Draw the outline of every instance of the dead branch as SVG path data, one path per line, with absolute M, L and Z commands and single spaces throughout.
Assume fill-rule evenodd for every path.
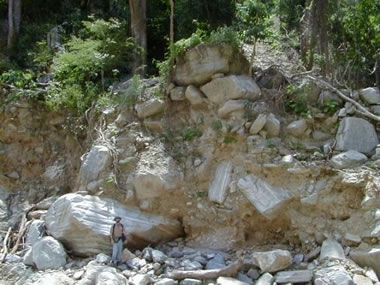
M 2 249 L 3 254 L 2 259 L 1 257 L 0 263 L 3 263 L 8 253 L 8 246 L 7 248 L 8 239 L 10 235 L 11 231 L 11 227 L 9 227 L 9 228 L 3 242 L 3 251 Z
M 177 280 L 181 280 L 186 278 L 203 279 L 215 279 L 219 277 L 220 276 L 224 276 L 229 277 L 234 275 L 240 270 L 243 265 L 243 261 L 239 259 L 239 260 L 226 267 L 220 269 L 202 270 L 180 271 L 173 271 L 168 273 L 168 278 L 171 278 Z
M 16 242 L 13 248 L 10 253 L 10 254 L 14 254 L 17 250 L 20 244 L 20 242 L 26 231 L 27 227 L 30 223 L 28 222 L 27 224 L 26 219 L 26 213 L 24 213 L 22 217 L 21 223 L 20 224 L 19 231 L 18 233 Z
M 333 91 L 340 97 L 345 101 L 351 103 L 358 109 L 357 112 L 364 116 L 368 117 L 369 118 L 378 122 L 380 122 L 380 116 L 377 116 L 370 112 L 364 107 L 360 104 L 354 100 L 348 97 L 339 90 L 326 81 L 322 79 L 318 78 L 308 75 L 306 75 L 305 78 L 315 81 L 319 82 L 320 83 L 329 89 Z

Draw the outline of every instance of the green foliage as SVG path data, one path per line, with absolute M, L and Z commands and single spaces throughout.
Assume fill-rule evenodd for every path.
M 307 96 L 307 87 L 305 88 L 304 86 L 300 85 L 291 85 L 291 84 L 287 86 L 287 90 L 288 98 L 290 99 L 285 100 L 285 107 L 287 111 L 291 111 L 302 116 L 306 118 L 311 118 L 312 116 L 311 112 L 310 107 L 311 102 Z
M 223 127 L 222 122 L 218 120 L 219 121 L 216 121 L 211 124 L 211 128 L 215 131 L 220 131 L 222 128 Z
M 35 86 L 35 81 L 34 83 L 35 76 L 33 72 L 34 71 L 28 70 L 23 71 L 19 70 L 13 70 L 11 69 L 10 71 L 4 72 L 0 75 L 0 82 L 1 82 L 12 85 L 18 88 L 26 88 L 24 89 L 36 87 Z
M 228 136 L 226 136 L 223 141 L 224 143 L 228 144 L 236 142 L 238 140 L 234 137 Z
M 143 90 L 143 86 L 139 75 L 134 75 L 130 82 L 130 84 L 126 90 L 120 93 L 116 94 L 115 95 L 112 99 L 115 103 L 129 108 L 133 108 L 135 105 L 138 98 L 141 94 Z
M 332 114 L 336 112 L 339 106 L 339 102 L 333 99 L 329 99 L 323 104 L 322 109 L 323 112 L 326 113 Z
M 200 137 L 202 135 L 202 131 L 196 128 L 187 128 L 182 132 L 182 136 L 185 141 L 190 141 L 197 137 Z
M 205 42 L 210 44 L 217 45 L 226 44 L 230 45 L 236 50 L 240 50 L 242 47 L 242 43 L 239 38 L 238 33 L 231 27 L 223 26 L 225 27 L 220 27 L 210 33 L 210 34 L 206 39 L 205 37 Z
M 53 61 L 54 55 L 54 51 L 48 47 L 46 39 L 41 41 L 37 42 L 35 47 L 34 50 L 28 53 L 28 56 L 32 58 L 32 61 L 40 72 L 46 72 L 50 69 L 49 68 Z

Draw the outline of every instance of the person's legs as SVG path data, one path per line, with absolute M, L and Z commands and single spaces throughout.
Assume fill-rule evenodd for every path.
M 112 263 L 116 263 L 118 260 L 117 261 L 118 253 L 118 243 L 114 242 L 112 245 L 112 257 L 111 261 Z
M 121 239 L 117 242 L 117 249 L 116 260 L 119 264 L 121 261 L 121 256 L 123 247 L 123 243 Z

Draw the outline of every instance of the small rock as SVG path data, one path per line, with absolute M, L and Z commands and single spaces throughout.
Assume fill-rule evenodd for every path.
M 249 133 L 252 134 L 258 134 L 262 129 L 266 123 L 267 121 L 267 115 L 265 114 L 259 114 L 258 116 L 253 123 L 250 128 Z
M 183 267 L 184 265 L 185 270 L 196 270 L 203 269 L 203 267 L 199 262 L 195 261 L 185 260 L 183 263 Z
M 278 283 L 288 283 L 286 282 L 293 283 L 304 283 L 312 281 L 313 273 L 311 270 L 296 270 L 294 271 L 285 271 L 277 273 L 275 277 L 275 281 Z
M 261 271 L 266 272 L 274 272 L 288 268 L 292 263 L 292 257 L 289 251 L 277 249 L 272 251 L 253 253 L 252 258 L 255 262 L 260 267 Z
M 251 283 L 249 283 L 243 282 L 239 280 L 229 277 L 219 277 L 217 280 L 216 284 L 219 285 L 246 285 Z
M 253 284 L 253 282 L 251 278 L 244 274 L 239 272 L 236 278 L 240 281 L 247 284 Z
M 254 280 L 258 279 L 260 276 L 260 274 L 258 270 L 254 269 L 251 268 L 251 270 L 250 268 L 247 274 L 248 276 L 249 277 Z
M 170 92 L 170 99 L 173 101 L 181 101 L 185 100 L 185 87 L 174 87 Z
M 349 151 L 342 153 L 339 154 L 332 157 L 331 162 L 332 166 L 333 166 L 339 169 L 350 168 L 356 167 L 364 163 L 368 160 L 367 156 L 357 151 L 353 150 L 349 150 Z
M 164 111 L 165 105 L 165 101 L 161 99 L 154 98 L 142 103 L 136 104 L 135 108 L 137 112 L 137 114 L 139 118 L 144 118 L 152 116 L 160 113 Z
M 73 278 L 74 280 L 78 280 L 81 279 L 84 273 L 84 271 L 82 270 L 80 271 L 78 271 L 74 273 Z
M 177 247 L 175 247 L 169 252 L 169 256 L 175 258 L 180 258 L 184 256 L 184 253 Z
M 111 261 L 111 257 L 103 253 L 99 253 L 96 257 L 96 262 L 101 263 L 107 263 Z
M 199 105 L 203 103 L 204 101 L 204 97 L 199 89 L 192 85 L 189 85 L 186 90 L 185 92 L 185 96 L 189 101 L 191 104 L 192 105 Z
M 245 106 L 245 105 L 244 101 L 240 100 L 228 100 L 218 111 L 218 116 L 222 118 L 226 117 L 228 115 L 233 112 L 244 110 Z
M 361 237 L 357 235 L 349 234 L 351 233 L 346 233 L 343 239 L 344 244 L 349 246 L 353 246 L 358 245 L 361 243 Z
M 202 281 L 195 279 L 193 279 L 187 278 L 183 280 L 180 283 L 180 285 L 198 285 L 202 284 Z
M 130 278 L 129 281 L 130 284 L 139 285 L 147 285 L 151 283 L 152 281 L 148 274 L 136 274 L 136 275 Z
M 306 255 L 304 260 L 308 262 L 312 261 L 313 260 L 318 257 L 321 251 L 321 248 L 322 247 L 318 246 L 309 253 Z
M 298 265 L 299 264 L 304 260 L 304 255 L 302 254 L 298 254 L 296 255 L 295 255 L 293 259 L 294 263 Z
M 274 277 L 269 273 L 265 273 L 256 281 L 255 285 L 272 285 L 273 281 L 274 281 Z
M 270 137 L 278 137 L 280 134 L 281 126 L 281 122 L 276 118 L 274 114 L 270 113 L 267 117 L 266 123 L 264 127 L 264 128 L 267 132 L 267 136 Z
M 156 285 L 174 285 L 178 284 L 178 281 L 168 278 L 163 278 L 165 279 L 162 279 L 154 283 Z
M 225 267 L 225 260 L 223 255 L 217 254 L 215 257 L 208 261 L 208 263 L 206 265 L 206 269 L 219 269 Z
M 291 135 L 297 137 L 303 137 L 305 134 L 307 128 L 307 124 L 305 120 L 304 119 L 300 119 L 289 124 L 286 128 L 287 132 Z

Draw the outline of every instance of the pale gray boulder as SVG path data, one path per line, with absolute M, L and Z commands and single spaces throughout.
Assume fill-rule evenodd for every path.
M 28 244 L 32 246 L 41 239 L 42 239 L 45 234 L 45 222 L 41 220 L 33 220 L 28 229 L 26 237 L 26 244 Z
M 281 126 L 281 122 L 276 118 L 274 114 L 270 113 L 267 117 L 266 119 L 266 123 L 264 127 L 264 129 L 267 133 L 267 136 L 270 137 L 278 137 L 280 134 Z
M 292 264 L 293 260 L 291 255 L 289 251 L 285 250 L 281 250 L 277 249 L 278 250 L 274 250 L 265 252 L 261 252 L 253 253 L 252 256 L 254 263 L 258 265 L 262 272 L 268 272 L 270 273 L 275 272 L 286 269 L 287 268 Z
M 337 266 L 333 266 L 325 268 L 315 271 L 314 276 L 314 284 L 319 285 L 354 285 L 353 281 L 350 275 L 345 269 L 342 265 L 335 265 Z
M 367 103 L 371 105 L 380 104 L 380 92 L 379 88 L 376 88 L 370 87 L 368 88 L 367 88 L 359 90 L 359 95 L 362 100 Z
M 258 211 L 261 214 L 268 218 L 273 218 L 284 205 L 291 199 L 291 195 L 286 189 L 275 187 L 273 187 L 264 181 L 257 177 L 252 175 L 248 175 L 238 180 L 238 187 L 246 197 Z
M 44 237 L 33 246 L 32 251 L 33 262 L 36 266 L 38 270 L 54 269 L 58 269 L 62 267 L 66 264 L 66 253 L 61 243 L 52 237 Z
M 182 56 L 176 57 L 176 64 L 174 67 L 173 74 L 174 80 L 177 85 L 184 86 L 191 85 L 199 86 L 211 80 L 211 79 L 214 74 L 221 73 L 227 74 L 228 73 L 237 74 L 244 73 L 248 73 L 248 69 L 249 65 L 245 57 L 238 53 L 230 45 L 222 45 L 214 46 L 202 44 L 195 47 L 189 50 Z
M 232 163 L 228 161 L 224 161 L 219 164 L 216 169 L 214 177 L 211 184 L 209 188 L 208 195 L 209 200 L 215 202 L 219 203 L 223 203 L 226 197 L 228 188 L 231 180 L 232 167 Z
M 185 94 L 186 87 L 174 87 L 170 92 L 170 99 L 173 101 L 184 101 L 186 99 Z
M 267 121 L 267 115 L 265 114 L 259 114 L 258 116 L 253 123 L 250 128 L 249 133 L 252 134 L 258 134 L 262 129 L 265 125 Z
M 260 278 L 256 281 L 255 285 L 272 285 L 274 280 L 274 278 L 271 274 L 267 272 L 260 276 Z
M 141 103 L 137 103 L 135 106 L 135 109 L 139 118 L 143 119 L 163 112 L 165 108 L 165 101 L 161 99 L 157 98 L 153 98 Z
M 85 157 L 80 169 L 77 181 L 79 185 L 84 185 L 86 188 L 88 183 L 97 179 L 98 179 L 101 173 L 108 168 L 109 168 L 112 162 L 112 158 L 110 150 L 105 146 L 99 145 L 93 146 L 89 153 Z
M 254 100 L 258 98 L 261 94 L 261 90 L 253 79 L 247 76 L 240 76 L 233 75 L 221 78 L 217 78 L 213 80 L 207 84 L 201 87 L 201 90 L 212 103 L 220 105 L 231 99 L 247 99 Z
M 305 120 L 303 119 L 299 119 L 301 120 L 294 121 L 287 126 L 286 129 L 289 134 L 295 137 L 301 137 L 305 136 L 305 133 L 307 128 L 307 124 Z
M 330 162 L 332 166 L 339 169 L 352 168 L 359 166 L 366 162 L 368 160 L 367 156 L 357 151 L 353 150 L 350 150 L 343 153 L 338 154 L 332 157 L 331 161 Z
M 373 269 L 379 277 L 380 275 L 380 247 L 379 245 L 375 246 L 372 247 L 364 243 L 363 243 L 357 248 L 356 248 L 351 249 L 349 256 L 353 260 L 359 265 L 362 267 L 369 267 Z
M 186 90 L 185 92 L 185 96 L 191 104 L 192 105 L 201 105 L 204 101 L 204 97 L 201 91 L 196 87 L 192 85 L 189 85 Z
M 369 154 L 375 149 L 379 142 L 377 136 L 374 126 L 369 122 L 363 119 L 354 117 L 346 117 L 341 121 L 337 132 L 336 139 L 336 150 L 355 150 L 365 154 Z
M 158 281 L 155 282 L 155 285 L 177 285 L 178 283 L 178 281 L 168 278 L 163 278 L 165 279 L 162 279 Z
M 328 239 L 323 241 L 320 254 L 319 261 L 323 261 L 327 259 L 339 259 L 344 260 L 345 256 L 344 251 L 342 247 L 336 240 Z
M 249 283 L 243 282 L 237 279 L 229 277 L 225 277 L 221 276 L 220 278 L 219 276 L 216 282 L 217 285 L 249 285 Z
M 108 254 L 112 253 L 109 238 L 110 230 L 113 223 L 113 217 L 118 216 L 122 217 L 122 222 L 127 232 L 129 244 L 139 247 L 143 247 L 149 244 L 155 244 L 173 239 L 183 235 L 183 230 L 180 223 L 176 220 L 145 213 L 134 207 L 124 207 L 116 201 L 111 199 L 101 198 L 96 196 L 73 194 L 66 194 L 58 199 L 49 210 L 46 217 L 47 228 L 50 234 L 59 240 L 76 255 L 83 256 L 91 256 L 102 252 Z
M 218 116 L 222 118 L 227 117 L 230 113 L 238 111 L 244 110 L 245 106 L 245 105 L 244 101 L 240 100 L 228 100 L 218 111 Z
M 151 283 L 152 281 L 152 280 L 149 275 L 145 274 L 141 274 L 139 273 L 130 278 L 129 281 L 130 284 L 139 285 L 147 285 Z
M 99 273 L 96 278 L 95 285 L 123 285 L 127 284 L 127 279 L 122 275 L 118 273 L 114 272 L 109 272 L 105 271 L 100 273 Z M 136 285 L 138 284 L 137 282 Z

